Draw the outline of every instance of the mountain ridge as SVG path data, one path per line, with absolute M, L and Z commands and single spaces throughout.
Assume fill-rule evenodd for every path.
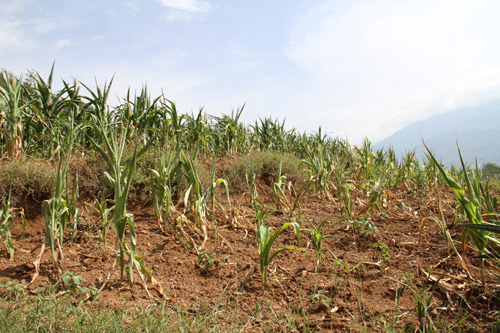
M 484 105 L 462 108 L 437 115 L 423 120 L 417 121 L 406 126 L 392 135 L 374 144 L 375 149 L 393 147 L 397 156 L 400 157 L 408 151 L 415 151 L 418 158 L 425 158 L 425 148 L 422 141 L 423 140 L 440 161 L 447 166 L 456 165 L 460 163 L 457 147 L 457 141 L 466 164 L 473 164 L 477 161 L 481 165 L 485 163 L 491 163 L 500 164 L 500 117 L 500 101 L 495 101 Z

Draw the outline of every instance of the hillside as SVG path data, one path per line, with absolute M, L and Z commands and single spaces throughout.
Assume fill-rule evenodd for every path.
M 457 140 L 466 163 L 475 163 L 476 158 L 480 165 L 488 162 L 500 164 L 500 128 L 500 101 L 485 105 L 460 109 L 435 116 L 409 125 L 387 138 L 379 142 L 374 146 L 377 148 L 393 146 L 398 156 L 414 149 L 419 157 L 424 157 L 425 148 L 422 143 L 423 138 L 426 143 L 445 165 L 458 164 L 459 160 L 456 145 Z

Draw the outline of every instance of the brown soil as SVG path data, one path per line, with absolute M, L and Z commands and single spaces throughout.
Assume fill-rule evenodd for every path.
M 486 331 L 492 329 L 483 325 L 496 321 L 500 304 L 495 294 L 498 278 L 488 266 L 482 273 L 473 252 L 468 252 L 467 259 L 471 277 L 462 267 L 456 255 L 450 250 L 438 225 L 431 218 L 439 216 L 433 193 L 408 194 L 403 187 L 398 193 L 386 192 L 385 206 L 371 213 L 371 218 L 380 231 L 366 234 L 347 221 L 338 224 L 328 233 L 336 237 L 325 239 L 323 245 L 324 258 L 319 275 L 315 271 L 316 259 L 308 233 L 302 230 L 300 247 L 308 247 L 308 251 L 289 251 L 279 254 L 270 265 L 270 282 L 268 288 L 262 287 L 257 248 L 254 239 L 255 219 L 248 195 L 232 195 L 232 215 L 237 214 L 239 225 L 234 227 L 221 211 L 215 212 L 218 227 L 210 230 L 210 238 L 201 252 L 185 248 L 170 229 L 163 231 L 158 224 L 151 206 L 130 206 L 129 211 L 135 215 L 138 251 L 164 291 L 163 297 L 150 282 L 147 290 L 138 281 L 133 287 L 121 280 L 117 257 L 111 249 L 104 253 L 99 237 L 100 222 L 90 202 L 81 202 L 80 211 L 87 219 L 75 241 L 66 238 L 63 248 L 66 269 L 85 278 L 85 284 L 100 289 L 99 299 L 110 307 L 121 308 L 132 301 L 146 303 L 164 298 L 169 306 L 183 308 L 189 313 L 196 313 L 202 306 L 227 307 L 233 311 L 231 316 L 217 318 L 221 323 L 238 321 L 252 332 L 265 325 L 279 329 L 291 320 L 301 330 L 308 328 L 333 331 L 352 330 L 382 331 L 400 314 L 396 327 L 414 330 L 421 325 L 415 310 L 417 294 L 433 295 L 428 312 L 433 320 L 450 327 L 467 317 L 459 327 Z M 28 219 L 26 231 L 23 238 L 21 224 L 13 226 L 14 258 L 11 262 L 4 247 L 0 247 L 0 284 L 9 279 L 25 284 L 30 282 L 35 272 L 34 262 L 39 254 L 45 236 L 43 216 Z M 329 224 L 337 221 L 342 215 L 340 202 L 308 194 L 301 199 L 302 215 L 317 223 L 327 219 Z M 42 257 L 39 276 L 28 288 L 34 293 L 42 293 L 59 278 L 59 274 L 52 269 L 50 251 L 46 250 Z M 454 195 L 444 188 L 440 194 L 444 214 L 453 239 L 460 239 L 460 226 L 453 225 Z M 291 227 L 280 236 L 274 248 L 298 244 Z M 287 214 L 275 213 L 266 220 L 274 227 L 289 221 Z M 198 263 L 205 251 L 215 260 L 211 266 Z M 117 249 L 115 232 L 111 229 L 108 236 L 108 247 Z M 368 199 L 357 193 L 356 204 L 359 210 Z M 269 190 L 262 185 L 259 192 L 262 199 Z M 202 240 L 191 230 L 190 234 L 199 245 Z M 307 229 L 308 223 L 303 218 L 302 227 Z M 483 275 L 486 286 L 480 286 Z M 396 295 L 400 301 L 395 310 Z M 135 279 L 140 280 L 136 272 Z

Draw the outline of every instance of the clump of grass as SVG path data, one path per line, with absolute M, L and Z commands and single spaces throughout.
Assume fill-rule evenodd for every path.
M 13 207 L 23 207 L 28 217 L 41 213 L 41 201 L 48 199 L 51 195 L 52 189 L 55 184 L 55 175 L 53 171 L 53 166 L 48 162 L 42 162 L 34 160 L 27 160 L 23 161 L 17 160 L 11 160 L 9 161 L 4 161 L 0 163 L 0 200 L 6 200 L 11 193 L 10 201 Z M 31 205 L 32 201 L 39 202 L 39 205 Z
M 138 304 L 126 303 L 126 306 L 110 306 L 104 303 L 99 295 L 96 300 L 84 303 L 81 299 L 82 291 L 85 287 L 75 288 L 73 282 L 68 286 L 63 288 L 65 292 L 58 294 L 54 291 L 34 296 L 26 296 L 26 289 L 24 285 L 10 281 L 0 287 L 7 290 L 7 295 L 0 298 L 0 331 L 5 332 L 159 332 L 182 331 L 242 331 L 248 328 L 248 322 L 236 316 L 235 309 L 221 304 L 200 304 L 199 309 L 195 313 L 180 306 L 170 306 L 165 302 Z M 71 281 L 75 281 L 76 275 L 71 275 Z
M 280 160 L 282 164 L 281 174 L 297 188 L 304 182 L 307 176 L 300 168 L 301 159 L 292 154 L 282 154 L 278 152 L 264 151 L 262 152 L 255 152 L 248 155 L 237 158 L 229 165 L 224 169 L 224 177 L 230 185 L 230 190 L 236 193 L 246 190 L 246 176 L 255 173 L 256 179 L 262 181 L 271 187 L 275 182 L 277 173 L 280 167 Z
M 112 187 L 103 183 L 103 177 L 106 170 L 106 165 L 104 159 L 100 156 L 93 156 L 85 155 L 83 156 L 73 156 L 70 162 L 68 173 L 68 177 L 70 182 L 78 177 L 78 197 L 90 199 L 105 197 L 108 198 L 112 197 Z

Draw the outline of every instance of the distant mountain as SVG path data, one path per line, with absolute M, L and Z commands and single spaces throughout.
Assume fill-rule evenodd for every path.
M 424 157 L 425 148 L 422 143 L 422 137 L 437 159 L 447 166 L 460 164 L 456 143 L 458 141 L 463 158 L 466 163 L 473 164 L 477 158 L 479 165 L 490 162 L 500 165 L 500 101 L 476 107 L 465 108 L 445 113 L 420 121 L 410 124 L 389 137 L 375 144 L 375 149 L 392 146 L 395 150 L 396 154 L 400 157 L 408 151 L 415 150 L 418 157 Z

